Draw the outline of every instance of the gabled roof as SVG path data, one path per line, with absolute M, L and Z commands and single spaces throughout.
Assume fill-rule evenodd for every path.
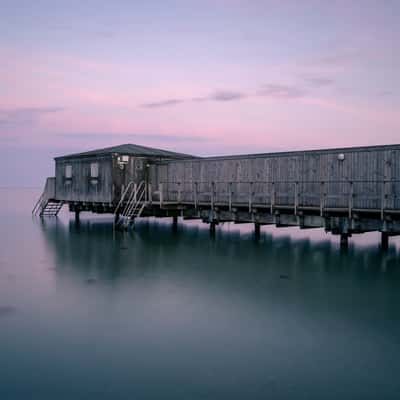
M 195 156 L 154 148 L 142 146 L 134 144 L 124 144 L 90 151 L 55 157 L 55 159 L 74 158 L 86 157 L 95 156 L 105 155 L 115 153 L 127 155 L 144 156 L 164 158 L 195 158 Z

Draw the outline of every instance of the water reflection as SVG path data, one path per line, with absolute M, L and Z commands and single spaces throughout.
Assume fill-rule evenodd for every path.
M 232 277 L 242 274 L 270 274 L 276 277 L 284 276 L 293 279 L 309 276 L 322 278 L 343 273 L 350 274 L 363 274 L 364 278 L 380 276 L 379 274 L 397 274 L 400 257 L 400 252 L 395 246 L 391 246 L 388 252 L 382 252 L 376 244 L 361 247 L 352 246 L 345 252 L 339 250 L 338 245 L 329 240 L 320 239 L 316 240 L 286 236 L 277 236 L 273 233 L 263 232 L 260 240 L 255 242 L 251 232 L 243 233 L 240 229 L 226 230 L 219 230 L 215 238 L 211 238 L 206 228 L 201 225 L 180 225 L 178 230 L 174 231 L 171 225 L 152 220 L 137 223 L 135 230 L 128 232 L 117 232 L 113 234 L 109 220 L 86 220 L 77 225 L 72 219 L 66 223 L 59 220 L 40 221 L 41 230 L 50 250 L 54 253 L 59 267 L 69 266 L 85 276 L 95 273 L 100 278 L 111 280 L 118 279 L 122 274 L 127 275 L 141 272 L 162 270 L 183 267 L 190 269 L 190 273 L 201 276 L 211 270 L 215 274 L 229 273 Z
M 170 221 L 149 220 L 138 223 L 135 232 L 113 234 L 111 219 L 83 215 L 79 227 L 65 214 L 57 220 L 30 219 L 28 207 L 34 200 L 8 193 L 5 200 L 9 211 L 2 215 L 0 265 L 0 398 L 83 399 L 266 399 L 333 399 L 374 398 L 397 399 L 400 388 L 396 373 L 400 366 L 398 339 L 400 334 L 400 253 L 398 245 L 393 244 L 387 254 L 380 251 L 375 238 L 357 237 L 346 253 L 340 251 L 337 241 L 319 231 L 279 230 L 264 228 L 259 242 L 255 242 L 251 226 L 224 225 L 211 240 L 206 226 L 195 222 L 180 224 L 174 233 Z

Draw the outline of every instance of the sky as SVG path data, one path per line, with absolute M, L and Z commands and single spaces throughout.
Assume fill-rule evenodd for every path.
M 54 175 L 53 156 L 124 143 L 133 143 L 200 155 L 212 155 L 400 143 L 400 1 L 370 0 L 349 1 L 221 0 L 106 1 L 0 0 L 1 10 L 0 39 L 0 186 L 41 186 L 45 176 Z

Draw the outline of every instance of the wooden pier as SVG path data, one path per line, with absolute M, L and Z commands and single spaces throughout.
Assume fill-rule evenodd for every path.
M 341 245 L 346 246 L 352 234 L 373 231 L 382 232 L 382 248 L 387 248 L 389 237 L 400 234 L 400 145 L 365 147 L 203 158 L 132 145 L 122 145 L 116 147 L 56 158 L 56 172 L 53 202 L 66 203 L 79 219 L 79 211 L 90 211 L 100 213 L 115 213 L 116 227 L 125 221 L 127 227 L 135 218 L 147 216 L 174 217 L 174 227 L 178 216 L 188 219 L 199 219 L 209 224 L 211 233 L 221 222 L 253 223 L 255 227 L 255 237 L 259 237 L 261 225 L 273 224 L 278 227 L 297 226 L 302 229 L 323 228 L 328 232 L 340 235 Z

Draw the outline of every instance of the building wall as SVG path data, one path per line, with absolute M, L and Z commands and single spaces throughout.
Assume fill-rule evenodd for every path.
M 113 190 L 112 173 L 112 167 L 111 156 L 104 156 L 100 157 L 93 157 L 70 159 L 56 159 L 56 198 L 62 200 L 88 202 L 101 202 L 108 203 L 112 201 Z M 98 178 L 91 178 L 91 163 L 98 163 Z M 66 165 L 72 166 L 72 177 L 67 179 L 66 172 Z
M 127 156 L 128 160 L 127 162 L 120 162 L 123 160 L 117 156 L 113 156 L 112 161 L 112 176 L 114 187 L 114 202 L 118 202 L 121 196 L 123 191 L 127 186 L 130 182 L 134 182 L 138 184 L 142 181 L 146 180 L 147 176 L 147 163 L 150 161 L 146 158 L 133 156 L 131 155 Z
M 400 145 L 379 147 L 343 149 L 329 151 L 295 152 L 280 154 L 254 155 L 235 157 L 224 157 L 164 162 L 151 170 L 151 179 L 155 187 L 162 182 L 164 200 L 176 200 L 180 190 L 182 200 L 192 201 L 196 181 L 200 201 L 210 200 L 210 193 L 213 187 L 216 193 L 216 201 L 227 201 L 230 189 L 234 192 L 232 201 L 247 202 L 251 191 L 254 203 L 264 203 L 269 204 L 274 192 L 276 204 L 294 204 L 296 192 L 301 205 L 320 206 L 321 194 L 325 194 L 323 202 L 326 207 L 348 207 L 350 193 L 353 193 L 353 206 L 361 208 L 380 208 L 382 199 L 382 194 L 386 195 L 385 208 L 400 208 Z M 339 154 L 344 154 L 344 160 L 339 160 Z M 383 184 L 383 180 L 391 181 Z

